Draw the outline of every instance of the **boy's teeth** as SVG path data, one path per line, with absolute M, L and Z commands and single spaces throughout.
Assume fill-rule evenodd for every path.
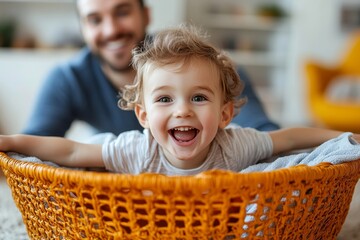
M 181 131 L 188 131 L 194 129 L 190 127 L 180 127 L 178 128 L 174 128 L 174 130 Z
M 176 127 L 178 128 L 174 128 L 169 132 L 173 137 L 176 141 L 181 142 L 188 142 L 192 140 L 197 136 L 198 132 L 199 131 L 195 128 L 189 127 Z

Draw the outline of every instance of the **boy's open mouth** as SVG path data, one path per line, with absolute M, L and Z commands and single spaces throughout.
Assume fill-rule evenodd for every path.
M 199 130 L 195 128 L 189 127 L 177 127 L 179 128 L 174 128 L 169 130 L 169 134 L 177 141 L 182 142 L 187 142 L 192 140 L 196 137 L 199 132 Z

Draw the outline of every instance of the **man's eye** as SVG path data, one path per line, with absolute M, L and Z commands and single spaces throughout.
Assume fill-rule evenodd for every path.
M 117 10 L 116 12 L 116 16 L 120 17 L 124 17 L 125 16 L 130 15 L 130 9 L 120 9 L 122 10 Z
M 87 18 L 87 20 L 88 24 L 94 26 L 98 25 L 101 21 L 102 20 L 98 17 L 89 17 L 91 18 Z
M 192 101 L 197 102 L 205 101 L 208 99 L 204 96 L 198 95 L 199 96 L 194 96 L 192 100 Z
M 171 98 L 167 97 L 162 97 L 158 99 L 157 102 L 159 102 L 166 103 L 171 102 Z

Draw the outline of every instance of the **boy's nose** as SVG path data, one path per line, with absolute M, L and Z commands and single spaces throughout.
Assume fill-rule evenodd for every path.
M 177 104 L 176 108 L 174 112 L 174 116 L 177 117 L 189 117 L 193 115 L 193 112 L 191 108 L 188 104 L 184 103 L 180 103 L 182 104 Z

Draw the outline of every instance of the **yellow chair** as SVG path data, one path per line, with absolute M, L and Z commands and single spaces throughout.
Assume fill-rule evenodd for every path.
M 360 32 L 356 32 L 352 38 L 350 46 L 342 60 L 337 66 L 326 66 L 316 61 L 308 60 L 305 65 L 305 71 L 307 82 L 308 96 L 309 106 L 314 119 L 316 122 L 329 128 L 345 131 L 350 131 L 360 133 L 360 102 L 353 101 L 339 102 L 333 101 L 326 97 L 326 92 L 329 86 L 342 76 L 360 76 Z

